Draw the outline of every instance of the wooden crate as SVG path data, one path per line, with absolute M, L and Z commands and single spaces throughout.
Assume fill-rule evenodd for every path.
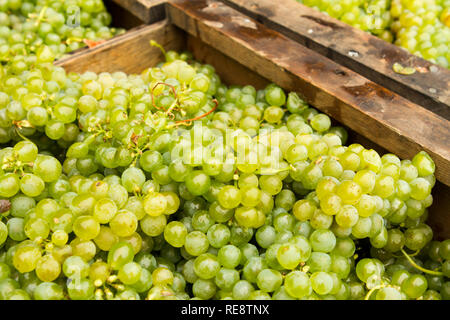
M 375 83 L 353 71 L 315 52 L 218 1 L 198 0 L 180 0 L 166 3 L 167 19 L 151 25 L 143 26 L 91 49 L 79 52 L 68 58 L 56 62 L 68 71 L 84 71 L 107 72 L 122 71 L 129 73 L 137 73 L 161 60 L 162 56 L 158 49 L 149 46 L 149 40 L 156 40 L 168 50 L 190 50 L 197 60 L 213 65 L 223 81 L 229 84 L 251 84 L 260 89 L 270 82 L 275 82 L 287 90 L 299 92 L 310 104 L 350 128 L 351 142 L 358 142 L 381 151 L 386 150 L 405 158 L 410 158 L 420 150 L 426 150 L 433 158 L 437 166 L 436 174 L 439 181 L 433 191 L 435 201 L 430 210 L 430 222 L 438 239 L 450 238 L 449 192 L 450 178 L 450 151 L 448 145 L 450 135 L 448 121 L 428 110 Z
M 225 3 L 275 30 L 342 65 L 347 67 L 369 79 L 434 112 L 444 118 L 450 121 L 450 70 L 437 65 L 413 55 L 406 50 L 344 23 L 326 14 L 301 4 L 294 0 L 221 0 Z M 394 62 L 406 66 L 417 67 L 418 71 L 411 75 L 402 75 L 393 71 Z

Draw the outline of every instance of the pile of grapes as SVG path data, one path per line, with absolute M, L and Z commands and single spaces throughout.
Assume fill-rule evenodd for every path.
M 0 300 L 32 299 L 40 300 L 83 299 L 377 299 L 450 299 L 450 240 L 433 241 L 433 231 L 426 223 L 427 209 L 433 202 L 431 191 L 435 183 L 435 164 L 424 151 L 409 160 L 401 160 L 393 154 L 379 154 L 358 144 L 347 145 L 347 131 L 307 104 L 294 92 L 287 94 L 273 83 L 260 91 L 251 86 L 225 86 L 212 67 L 193 61 L 189 53 L 165 52 L 166 61 L 135 76 L 122 73 L 68 73 L 51 63 L 56 56 L 50 46 L 40 46 L 33 61 L 20 54 L 0 67 L 0 283 Z
M 369 32 L 387 41 L 406 49 L 413 54 L 440 65 L 445 68 L 450 68 L 450 0 L 444 0 L 320 0 L 297 0 L 297 1 L 326 13 L 333 17 L 362 30 Z
M 124 32 L 123 29 L 108 28 L 111 21 L 111 16 L 106 10 L 102 0 L 0 0 L 0 62 L 11 61 L 18 55 L 28 55 L 30 60 L 43 45 L 47 45 L 58 59 L 67 53 L 88 45 L 92 45 L 99 41 L 107 39 Z

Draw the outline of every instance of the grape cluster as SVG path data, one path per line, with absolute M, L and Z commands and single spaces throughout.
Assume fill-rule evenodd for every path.
M 16 55 L 33 55 L 40 51 L 43 45 L 49 46 L 57 57 L 61 57 L 67 53 L 98 41 L 105 40 L 125 31 L 108 27 L 111 22 L 111 16 L 106 10 L 102 0 L 71 0 L 67 1 L 53 0 L 1 0 L 0 5 L 0 62 L 15 60 Z
M 311 107 L 294 92 L 287 94 L 273 83 L 260 91 L 251 86 L 225 86 L 211 66 L 195 62 L 189 53 L 164 52 L 167 61 L 133 76 L 122 73 L 68 73 L 50 63 L 55 57 L 51 48 L 43 46 L 37 57 L 38 63 L 19 71 L 13 62 L 2 67 L 1 107 L 0 200 L 0 300 L 121 299 L 251 299 L 450 299 L 449 263 L 450 241 L 433 241 L 433 232 L 426 222 L 428 208 L 433 202 L 431 191 L 435 183 L 435 165 L 427 153 L 420 152 L 410 160 L 402 160 L 392 154 L 381 155 L 356 143 L 347 146 L 347 132 L 343 127 L 334 126 L 330 118 Z
M 323 0 L 297 0 L 297 1 L 326 13 L 333 17 L 362 30 L 374 34 L 382 39 L 395 44 L 407 50 L 413 54 L 440 65 L 445 68 L 450 68 L 450 2 L 446 0 L 394 0 L 390 1 L 384 0 L 343 0 L 339 1 Z

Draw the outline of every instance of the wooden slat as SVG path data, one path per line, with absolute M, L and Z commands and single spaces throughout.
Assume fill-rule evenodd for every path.
M 222 1 L 271 28 L 344 66 L 422 106 L 449 120 L 450 116 L 450 70 L 441 67 L 409 53 L 403 49 L 344 23 L 325 14 L 301 4 L 293 0 L 222 0 Z M 403 65 L 425 68 L 429 71 L 431 66 L 434 72 L 416 73 L 412 75 L 401 75 L 394 72 L 392 66 L 396 61 Z
M 111 0 L 128 10 L 147 24 L 163 20 L 165 16 L 165 12 L 164 5 L 167 0 Z
M 180 50 L 185 47 L 185 39 L 182 32 L 173 26 L 169 24 L 167 20 L 164 20 L 151 25 L 138 27 L 122 35 L 109 40 L 102 44 L 90 49 L 83 49 L 75 53 L 71 56 L 57 61 L 55 64 L 63 67 L 69 72 L 77 72 L 82 73 L 86 71 L 103 72 L 109 72 L 122 71 L 130 74 L 142 72 L 146 68 L 150 67 L 163 60 L 163 56 L 160 49 L 149 45 L 149 41 L 154 40 L 161 44 L 167 50 Z
M 450 150 L 448 146 L 450 139 L 450 126 L 448 121 L 384 88 L 346 68 L 314 52 L 219 2 L 203 0 L 180 0 L 169 2 L 168 7 L 169 19 L 176 25 L 266 78 L 289 90 L 300 92 L 309 103 L 362 135 L 403 158 L 410 158 L 421 150 L 426 150 L 433 158 L 437 166 L 436 174 L 437 179 L 450 186 Z

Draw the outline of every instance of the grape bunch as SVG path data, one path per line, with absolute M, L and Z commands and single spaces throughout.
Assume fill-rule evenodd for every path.
M 54 54 L 59 58 L 70 52 L 87 45 L 92 45 L 99 41 L 105 40 L 123 32 L 125 30 L 107 27 L 111 24 L 111 16 L 106 10 L 102 0 L 71 0 L 67 1 L 53 0 L 2 0 L 0 4 L 0 61 L 4 62 L 14 60 L 15 55 L 34 55 L 45 45 L 50 47 Z
M 445 68 L 450 68 L 450 2 L 446 0 L 433 0 L 429 1 L 419 0 L 394 0 L 390 1 L 384 0 L 343 0 L 339 1 L 323 0 L 297 0 L 297 1 L 314 8 L 357 28 L 375 35 L 386 41 L 393 43 L 405 49 L 415 55 L 440 65 Z
M 43 46 L 39 51 L 36 65 L 23 57 L 24 69 L 10 61 L 1 68 L 0 119 L 2 146 L 0 158 L 0 300 L 77 300 L 236 299 L 240 300 L 287 299 L 368 299 L 423 299 L 438 300 L 450 298 L 449 264 L 450 240 L 434 241 L 432 229 L 426 224 L 428 209 L 433 202 L 431 192 L 435 182 L 433 161 L 424 150 L 408 161 L 390 153 L 382 155 L 357 143 L 347 145 L 348 135 L 345 129 L 309 105 L 296 92 L 286 93 L 274 83 L 259 91 L 252 86 L 228 86 L 222 83 L 214 68 L 195 61 L 189 53 L 163 52 L 167 60 L 134 76 L 123 73 L 68 73 L 51 63 L 55 57 L 51 48 Z

